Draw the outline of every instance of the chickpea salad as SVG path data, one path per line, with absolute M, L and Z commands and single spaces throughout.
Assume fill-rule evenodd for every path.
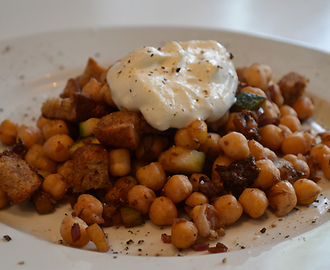
M 20 204 L 22 209 L 36 209 L 32 216 L 41 221 L 52 216 L 61 221 L 50 228 L 58 231 L 52 242 L 114 254 L 130 254 L 147 256 L 221 253 L 253 247 L 253 242 L 281 241 L 299 234 L 299 224 L 315 224 L 318 220 L 309 217 L 296 219 L 297 213 L 328 211 L 328 201 L 322 188 L 327 185 L 330 177 L 330 133 L 315 124 L 311 125 L 315 110 L 315 100 L 307 95 L 309 79 L 294 71 L 283 74 L 280 79 L 273 78 L 271 67 L 266 64 L 250 63 L 235 70 L 238 80 L 234 102 L 222 117 L 214 121 L 196 119 L 186 126 L 159 131 L 148 123 L 141 112 L 117 107 L 111 96 L 111 87 L 107 81 L 108 67 L 103 67 L 90 57 L 83 72 L 72 76 L 58 96 L 44 100 L 35 125 L 27 125 L 8 118 L 0 122 L 0 140 L 5 149 L 0 155 L 0 206 L 4 212 Z M 293 235 L 282 230 L 281 222 L 296 230 Z M 235 238 L 236 233 L 245 227 L 247 233 L 245 237 Z M 128 233 L 123 239 L 117 236 L 117 231 Z M 149 250 L 146 245 L 158 247 Z

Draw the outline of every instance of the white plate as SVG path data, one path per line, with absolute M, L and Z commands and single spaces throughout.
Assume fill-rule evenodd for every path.
M 267 269 L 293 268 L 321 267 L 330 264 L 327 248 L 330 236 L 327 232 L 330 228 L 328 208 L 330 205 L 327 197 L 330 193 L 330 181 L 322 180 L 321 185 L 324 189 L 317 202 L 308 207 L 297 206 L 297 210 L 280 219 L 276 217 L 269 210 L 259 221 L 244 217 L 236 224 L 226 229 L 226 235 L 220 240 L 232 250 L 228 253 L 200 256 L 201 253 L 182 252 L 161 242 L 159 234 L 170 231 L 166 228 L 161 230 L 149 223 L 140 228 L 130 230 L 111 228 L 106 230 L 113 250 L 103 254 L 96 252 L 92 244 L 88 245 L 86 250 L 75 249 L 59 244 L 59 225 L 65 213 L 71 211 L 67 204 L 59 205 L 54 213 L 42 216 L 37 214 L 29 201 L 0 210 L 0 230 L 3 235 L 8 235 L 13 239 L 8 242 L 1 238 L 0 249 L 2 269 L 21 269 L 23 264 L 24 269 L 104 269 L 108 268 L 119 269 L 167 269 L 171 268 L 190 269 L 210 269 L 219 267 L 225 269 L 253 267 Z M 310 79 L 308 90 L 315 100 L 317 106 L 316 121 L 325 127 L 330 127 L 329 113 L 330 93 L 329 89 L 330 55 L 316 50 L 281 40 L 209 29 L 161 28 L 119 28 L 87 29 L 50 33 L 0 41 L 0 120 L 10 118 L 19 123 L 34 124 L 40 112 L 40 106 L 47 97 L 57 96 L 64 86 L 68 78 L 79 75 L 90 56 L 105 67 L 122 57 L 135 48 L 146 45 L 160 46 L 172 40 L 183 41 L 193 39 L 214 39 L 226 46 L 229 51 L 233 53 L 236 67 L 258 62 L 269 65 L 272 69 L 274 78 L 278 78 L 290 71 L 297 71 Z M 131 239 L 135 240 L 133 244 L 125 243 Z M 266 233 L 261 233 L 262 228 L 266 228 Z

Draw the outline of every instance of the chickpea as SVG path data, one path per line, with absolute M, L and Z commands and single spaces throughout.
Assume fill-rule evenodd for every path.
M 7 119 L 3 121 L 2 121 L 0 125 L 0 140 L 3 144 L 8 145 L 12 145 L 16 143 L 16 139 L 18 131 L 18 125 L 15 123 Z
M 329 155 L 330 155 L 330 148 L 327 146 L 321 143 L 319 143 L 312 148 L 310 152 L 310 156 L 315 156 L 318 163 L 319 164 L 321 165 L 322 164 L 322 160 L 324 156 Z
M 318 136 L 320 136 L 321 142 L 323 144 L 329 147 L 330 147 L 330 132 L 322 132 L 324 133 L 319 133 Z
M 252 139 L 248 141 L 248 144 L 250 152 L 249 156 L 252 156 L 256 159 L 254 160 L 258 160 L 266 158 L 265 155 L 265 153 L 263 145 L 256 141 Z
M 293 133 L 287 126 L 280 124 L 277 126 L 281 129 L 284 136 L 284 137 L 288 137 L 287 136 L 292 134 Z
M 190 211 L 189 216 L 193 219 L 191 220 L 196 220 L 199 214 L 200 208 L 201 210 L 202 205 L 196 205 L 196 206 L 192 208 L 191 213 Z
M 151 220 L 155 225 L 164 226 L 168 225 L 172 225 L 174 221 L 177 217 L 178 216 L 178 212 L 176 207 L 174 203 L 168 198 L 163 196 L 160 196 L 155 199 L 152 203 L 149 210 L 149 216 Z
M 131 162 L 130 153 L 128 149 L 124 148 L 117 148 L 119 149 L 114 149 L 110 151 L 109 152 L 109 171 L 112 176 L 119 177 L 129 174 L 131 170 Z
M 207 139 L 207 134 L 208 129 L 207 124 L 202 120 L 198 119 L 196 120 L 195 120 L 187 126 L 187 130 L 190 137 L 195 141 L 199 143 L 205 143 Z
M 195 150 L 200 146 L 200 143 L 195 140 L 189 135 L 188 130 L 187 128 L 182 128 L 177 130 L 174 137 L 174 141 L 176 146 L 180 146 Z
M 306 161 L 301 159 L 294 155 L 290 154 L 283 156 L 284 159 L 289 161 L 293 166 L 298 175 L 303 178 L 308 178 L 310 174 L 310 169 Z
M 69 244 L 76 247 L 82 247 L 88 244 L 90 240 L 90 239 L 86 231 L 86 229 L 88 226 L 83 220 L 75 216 L 70 215 L 66 215 L 61 224 L 60 228 L 60 232 L 61 236 L 65 242 L 66 241 Z
M 198 205 L 201 205 L 205 203 L 209 203 L 209 201 L 208 197 L 204 194 L 200 192 L 194 192 L 185 200 L 185 204 L 191 207 L 194 207 Z
M 154 191 L 149 188 L 142 185 L 135 185 L 129 190 L 127 194 L 127 198 L 129 205 L 139 211 L 144 216 L 148 214 L 151 205 L 154 200 L 155 200 L 156 196 L 154 192 Z
M 171 232 L 171 241 L 174 246 L 181 249 L 185 249 L 190 247 L 190 246 L 194 244 L 197 239 L 198 233 L 198 231 L 194 223 L 190 221 L 188 221 L 182 218 L 177 218 L 172 225 Z
M 321 169 L 324 175 L 327 179 L 330 179 L 330 155 L 325 155 L 323 159 L 322 158 Z
M 210 239 L 216 239 L 224 234 L 225 224 L 224 218 L 221 215 L 214 207 L 214 206 L 207 203 L 204 203 L 200 208 L 197 216 L 194 220 L 196 226 L 198 230 L 198 234 L 202 237 L 206 237 Z
M 160 163 L 156 162 L 153 162 L 141 168 L 136 172 L 136 177 L 140 184 L 141 184 L 155 191 L 162 189 L 166 181 L 166 174 Z
M 57 164 L 55 161 L 48 157 L 44 155 L 40 156 L 37 156 L 33 164 L 33 167 L 39 171 L 45 171 L 51 173 L 56 173 L 57 169 Z
M 263 90 L 267 90 L 268 84 L 268 79 L 267 81 L 268 75 L 268 69 L 266 70 L 262 65 L 258 63 L 254 63 L 243 71 L 243 78 L 249 86 L 257 87 Z
M 63 198 L 68 188 L 68 186 L 63 176 L 57 173 L 53 174 L 51 174 L 46 177 L 42 184 L 42 189 L 53 197 L 55 201 L 57 201 Z
M 73 208 L 77 216 L 87 223 L 87 224 L 91 224 L 95 223 L 100 224 L 104 223 L 104 219 L 102 217 L 103 209 L 103 205 L 98 199 L 91 195 L 87 194 L 83 194 L 78 197 L 78 198 L 76 203 Z
M 262 103 L 261 107 L 264 111 L 262 115 L 262 116 L 266 116 L 270 118 L 271 119 L 278 119 L 280 115 L 280 111 L 277 105 L 269 100 L 264 100 L 266 101 Z
M 261 137 L 262 143 L 265 147 L 269 148 L 274 151 L 278 150 L 280 148 L 284 138 L 284 135 L 282 131 L 279 127 L 272 124 L 269 124 L 259 129 L 259 133 Z
M 228 167 L 233 161 L 234 163 L 234 159 L 231 158 L 223 154 L 220 154 L 214 162 L 212 166 L 212 182 L 217 183 L 221 182 L 220 181 L 220 175 L 216 171 L 216 167 L 219 166 L 224 166 Z
M 288 115 L 289 115 L 293 116 L 298 117 L 298 114 L 297 113 L 291 106 L 287 105 L 283 105 L 280 107 L 280 111 L 281 117 Z
M 249 151 L 248 142 L 244 135 L 240 133 L 236 132 L 231 132 L 221 138 L 219 142 L 220 146 L 227 156 L 236 160 L 242 159 L 249 156 Z
M 193 189 L 193 191 L 198 191 L 199 189 L 199 185 L 200 179 L 203 179 L 204 178 L 208 180 L 208 181 L 210 180 L 208 176 L 204 174 L 198 173 L 194 173 L 189 177 L 189 181 L 192 183 Z
M 169 178 L 164 187 L 164 192 L 166 197 L 170 198 L 174 203 L 178 203 L 184 200 L 192 193 L 193 187 L 191 183 L 186 175 L 173 175 L 173 176 Z
M 284 98 L 281 92 L 279 85 L 271 81 L 272 82 L 269 82 L 268 88 L 269 94 L 270 92 L 272 102 L 274 102 L 278 107 L 282 106 L 284 102 Z
M 32 166 L 34 166 L 34 161 L 35 163 L 36 158 L 44 155 L 43 152 L 43 146 L 40 144 L 33 144 L 28 150 L 24 158 L 27 163 Z
M 69 159 L 70 158 L 69 147 L 73 145 L 74 141 L 68 135 L 64 134 L 58 134 L 53 136 L 46 141 L 43 146 L 43 150 L 44 154 L 55 161 L 59 162 L 63 162 Z
M 257 167 L 259 170 L 259 174 L 257 178 L 255 180 L 252 187 L 256 187 L 265 190 L 271 187 L 275 184 L 280 181 L 281 178 L 279 169 L 277 168 L 271 160 L 267 159 L 264 159 L 256 161 Z
M 59 134 L 63 134 L 70 135 L 70 133 L 68 125 L 65 121 L 61 120 L 50 120 L 50 121 L 44 124 L 42 128 L 42 131 L 44 139 L 47 140 L 53 136 Z
M 46 118 L 41 115 L 40 115 L 37 121 L 36 125 L 41 131 L 43 127 L 46 123 L 47 123 L 51 121 L 51 120 Z
M 295 191 L 295 190 L 290 182 L 286 181 L 281 181 L 273 186 L 268 192 L 268 199 L 271 207 L 273 208 L 275 215 L 280 217 L 285 215 L 289 213 L 296 206 L 297 202 L 297 197 Z
M 248 214 L 251 217 L 256 219 L 257 218 L 261 217 L 265 212 L 268 206 L 268 200 L 266 194 L 262 190 L 255 188 L 246 188 L 239 197 L 238 201 L 240 202 L 243 207 L 244 212 Z
M 42 139 L 42 133 L 40 129 L 36 127 L 30 127 L 23 125 L 21 125 L 18 129 L 16 142 L 22 141 L 26 146 L 28 148 L 29 148 L 37 142 L 37 141 Z
M 269 148 L 265 147 L 264 150 L 265 159 L 269 159 L 273 161 L 278 158 L 277 157 L 277 156 L 274 151 L 270 150 Z
M 296 132 L 292 134 L 291 134 L 284 138 L 281 147 L 282 152 L 286 155 L 287 154 L 292 154 L 296 155 L 301 154 L 306 155 L 309 150 L 311 141 L 305 136 L 303 132 Z
M 300 119 L 299 121 L 298 117 L 291 115 L 284 115 L 286 116 L 282 116 L 280 120 L 280 124 L 288 127 L 292 132 L 301 131 L 302 127 L 301 126 Z
M 237 200 L 233 195 L 228 194 L 217 198 L 213 204 L 215 208 L 220 214 L 224 219 L 225 225 L 230 225 L 237 221 L 241 216 L 243 212 L 243 206 Z
M 8 201 L 8 196 L 6 192 L 0 187 L 0 209 L 6 206 Z
M 219 143 L 218 143 L 221 137 L 219 134 L 215 133 L 208 133 L 207 136 L 207 138 L 205 142 L 199 146 L 198 150 L 207 154 L 208 153 L 219 153 L 221 150 Z
M 299 204 L 306 205 L 313 203 L 317 198 L 319 193 L 322 191 L 322 188 L 317 184 L 314 181 L 304 178 L 297 180 L 293 185 L 297 198 L 297 201 Z
M 301 96 L 296 100 L 292 106 L 292 107 L 297 113 L 299 119 L 301 120 L 305 120 L 313 116 L 315 111 L 315 107 L 312 100 L 309 97 L 305 96 Z
M 267 96 L 265 92 L 259 88 L 255 87 L 248 86 L 244 87 L 241 91 L 241 92 L 245 92 L 258 95 L 262 96 L 266 98 Z
M 57 169 L 57 173 L 61 174 L 64 178 L 65 179 L 69 179 L 73 172 L 73 168 L 74 164 L 73 165 L 73 160 L 67 160 L 66 162 L 59 165 L 58 165 Z

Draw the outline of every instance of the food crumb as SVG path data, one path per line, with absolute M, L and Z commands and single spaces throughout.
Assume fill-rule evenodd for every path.
M 227 258 L 224 258 L 222 261 L 222 263 L 226 263 L 227 262 Z
M 261 233 L 265 233 L 267 229 L 266 228 L 262 228 L 260 231 Z
M 6 240 L 8 242 L 12 240 L 12 239 L 9 235 L 5 235 L 3 236 L 4 240 Z
M 18 262 L 19 265 L 22 265 L 26 262 L 23 261 Z

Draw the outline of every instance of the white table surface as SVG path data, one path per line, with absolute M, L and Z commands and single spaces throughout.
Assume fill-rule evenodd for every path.
M 133 25 L 142 26 L 150 25 L 159 26 L 179 26 L 208 27 L 225 29 L 256 34 L 263 34 L 286 38 L 300 42 L 306 43 L 313 47 L 330 52 L 330 0 L 279 0 L 275 1 L 265 0 L 169 0 L 165 1 L 147 0 L 58 0 L 54 1 L 44 0 L 0 0 L 0 40 L 25 35 L 56 30 L 86 27 L 129 26 Z

